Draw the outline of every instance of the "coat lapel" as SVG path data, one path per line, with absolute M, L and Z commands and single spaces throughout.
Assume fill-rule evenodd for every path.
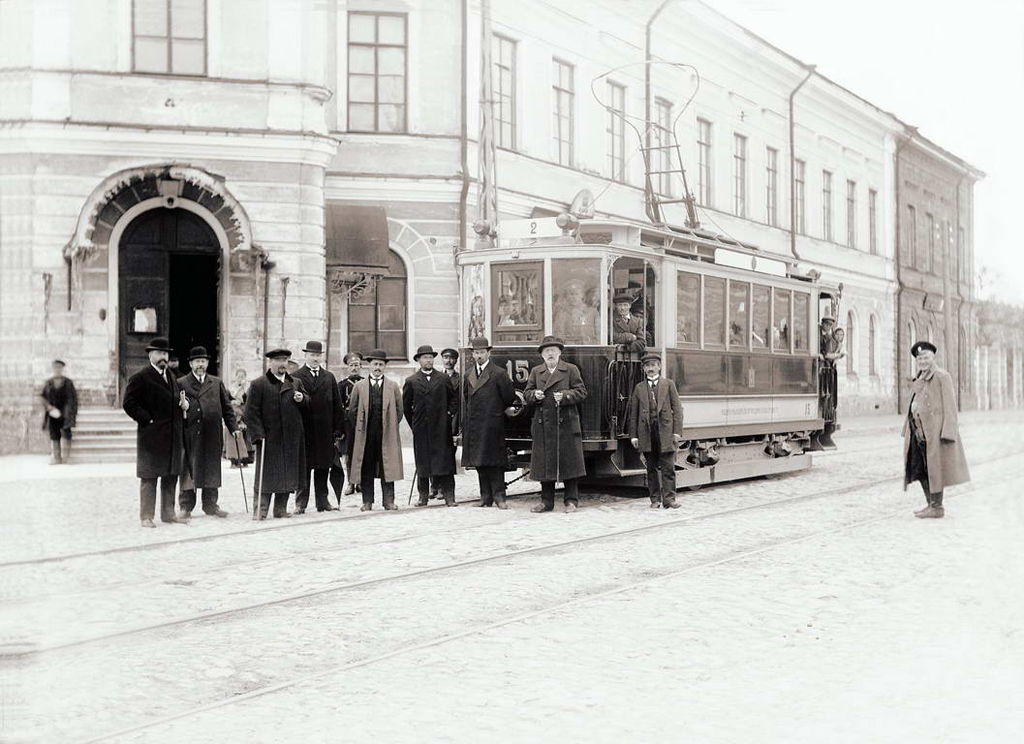
M 490 377 L 493 363 L 489 362 L 484 368 L 483 373 L 476 377 L 476 367 L 474 366 L 471 372 L 473 379 L 471 379 L 472 387 L 472 392 L 476 392 Z
M 668 398 L 668 387 L 663 378 L 658 380 L 658 388 L 656 397 L 657 405 L 656 413 L 660 413 Z
M 559 361 L 555 369 L 549 373 L 545 365 L 541 373 L 542 379 L 542 390 L 546 390 L 552 385 L 565 377 L 568 369 L 564 362 Z

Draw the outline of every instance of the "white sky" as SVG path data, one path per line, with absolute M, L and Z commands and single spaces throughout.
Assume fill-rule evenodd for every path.
M 981 296 L 1024 305 L 1024 240 L 1020 221 L 1024 208 L 1024 0 L 766 0 L 706 0 L 719 11 L 804 62 L 816 64 L 821 73 L 919 129 L 923 135 L 988 174 L 975 188 L 975 248 L 977 269 L 986 269 Z

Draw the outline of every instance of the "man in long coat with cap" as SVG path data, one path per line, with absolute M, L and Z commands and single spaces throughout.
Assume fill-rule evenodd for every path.
M 504 474 L 508 464 L 508 457 L 505 430 L 505 411 L 518 401 L 512 382 L 504 370 L 490 361 L 491 346 L 487 338 L 479 337 L 471 341 L 473 361 L 463 379 L 465 407 L 463 419 L 463 443 L 462 466 L 477 469 L 480 492 L 479 506 L 488 507 L 495 503 L 500 509 L 508 508 L 505 502 L 506 490 Z
M 548 512 L 554 510 L 554 495 L 556 482 L 563 482 L 565 487 L 564 503 L 566 512 L 575 512 L 578 506 L 578 479 L 586 473 L 582 441 L 582 430 L 577 406 L 587 397 L 587 391 L 578 367 L 560 359 L 564 345 L 560 339 L 553 336 L 545 336 L 538 349 L 544 363 L 531 369 L 524 393 L 527 411 L 532 412 L 531 438 L 532 442 L 530 479 L 541 482 L 542 492 L 542 503 L 531 510 L 535 512 Z
M 435 352 L 432 346 L 426 345 L 418 348 L 413 360 L 419 363 L 421 369 L 406 378 L 402 392 L 404 414 L 412 431 L 419 499 L 416 506 L 428 505 L 430 484 L 434 483 L 443 495 L 447 506 L 455 506 L 454 492 L 455 448 L 452 436 L 451 420 L 458 406 L 457 392 L 447 375 L 433 368 Z
M 310 475 L 312 474 L 314 486 L 316 509 L 320 512 L 336 510 L 330 503 L 328 497 L 328 475 L 337 455 L 336 442 L 342 438 L 344 431 L 344 413 L 337 381 L 333 374 L 322 367 L 323 347 L 321 341 L 308 341 L 304 350 L 305 364 L 292 375 L 302 383 L 309 397 L 309 406 L 303 409 L 303 416 L 306 450 L 306 469 L 302 488 L 297 492 L 295 514 L 304 514 L 308 503 Z
M 370 364 L 370 376 L 355 383 L 347 412 L 354 425 L 354 438 L 350 468 L 350 477 L 361 485 L 363 503 L 361 511 L 372 510 L 374 498 L 374 480 L 380 477 L 382 488 L 382 499 L 385 510 L 395 510 L 395 482 L 404 479 L 402 452 L 399 426 L 403 413 L 402 393 L 397 384 L 383 375 L 388 358 L 383 350 L 375 349 L 364 357 Z
M 302 410 L 309 406 L 309 398 L 301 382 L 287 373 L 287 362 L 292 352 L 285 349 L 275 349 L 265 353 L 270 362 L 267 372 L 252 382 L 249 389 L 244 416 L 258 456 L 255 465 L 257 476 L 256 492 L 260 495 L 260 519 L 265 518 L 270 507 L 270 494 L 274 496 L 273 514 L 275 518 L 291 517 L 287 509 L 289 493 L 301 488 L 305 472 L 305 448 Z
M 647 471 L 647 481 L 652 508 L 676 508 L 680 506 L 675 500 L 675 453 L 682 438 L 683 424 L 683 413 L 677 390 L 673 381 L 661 376 L 661 354 L 650 352 L 641 359 L 645 379 L 637 384 L 632 392 L 627 415 L 627 431 L 632 444 L 644 457 Z
M 190 405 L 168 367 L 169 357 L 172 350 L 166 338 L 157 337 L 146 347 L 150 363 L 130 377 L 124 394 L 123 409 L 137 424 L 137 476 L 140 480 L 140 519 L 142 527 L 155 527 L 154 518 L 157 484 L 159 478 L 161 522 L 169 523 L 185 523 L 176 517 L 174 504 L 176 484 L 182 465 L 183 443 L 183 411 L 186 416 Z
M 632 316 L 631 311 L 633 300 L 628 294 L 622 293 L 614 297 L 614 303 L 616 310 L 615 316 L 612 322 L 612 333 L 614 343 L 625 347 L 629 351 L 642 354 L 651 339 L 646 331 L 643 317 Z
M 190 349 L 188 361 L 192 371 L 176 380 L 190 402 L 184 430 L 186 460 L 182 469 L 181 491 L 179 495 L 180 518 L 189 519 L 196 504 L 196 489 L 202 489 L 202 509 L 205 514 L 223 518 L 228 514 L 218 506 L 218 490 L 221 485 L 221 464 L 223 448 L 223 430 L 225 425 L 232 437 L 238 429 L 229 393 L 220 378 L 207 374 L 209 356 L 205 347 L 197 346 Z

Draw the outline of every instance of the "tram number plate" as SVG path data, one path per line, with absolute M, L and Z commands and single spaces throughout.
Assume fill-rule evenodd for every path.
M 540 218 L 524 220 L 507 220 L 499 222 L 497 232 L 500 239 L 524 239 L 544 237 L 558 237 L 562 235 L 562 231 L 555 218 Z
M 529 378 L 529 363 L 525 360 L 515 360 L 513 368 L 513 360 L 509 359 L 506 363 L 507 372 L 511 380 L 523 383 L 527 382 Z

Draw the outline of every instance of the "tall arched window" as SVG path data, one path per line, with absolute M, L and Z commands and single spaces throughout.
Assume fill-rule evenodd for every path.
M 869 319 L 869 335 L 868 342 L 869 364 L 869 375 L 873 376 L 877 376 L 877 336 L 875 315 L 871 315 Z
M 856 368 L 854 356 L 855 348 L 855 324 L 853 310 L 848 312 L 846 328 L 846 372 L 848 375 L 855 374 Z
M 374 286 L 360 296 L 351 299 L 349 305 L 349 315 L 348 350 L 363 353 L 378 348 L 383 349 L 391 360 L 408 360 L 407 325 L 407 274 L 404 262 L 394 251 L 389 251 L 389 276 L 380 278 Z

